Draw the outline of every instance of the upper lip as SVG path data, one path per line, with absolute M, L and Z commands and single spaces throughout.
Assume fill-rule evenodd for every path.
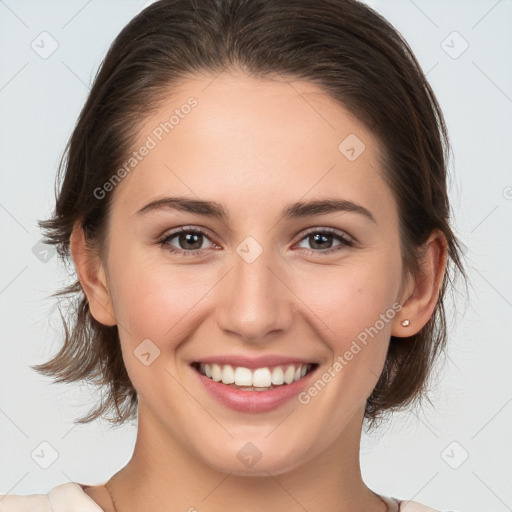
M 251 369 L 266 367 L 279 366 L 307 364 L 316 364 L 315 361 L 295 357 L 276 355 L 264 355 L 255 357 L 251 357 L 244 355 L 219 355 L 217 356 L 205 357 L 195 361 L 195 363 L 229 365 L 236 367 L 245 367 Z

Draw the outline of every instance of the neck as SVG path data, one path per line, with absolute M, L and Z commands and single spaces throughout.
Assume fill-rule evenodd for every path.
M 139 408 L 137 438 L 133 455 L 128 464 L 113 476 L 108 486 L 117 512 L 136 512 L 144 510 L 180 510 L 191 512 L 206 510 L 210 512 L 233 512 L 241 509 L 247 512 L 256 512 L 281 509 L 294 512 L 330 510 L 338 512 L 387 512 L 387 506 L 362 480 L 359 462 L 359 450 L 362 422 L 362 413 L 353 418 L 336 442 L 307 463 L 280 474 L 265 473 L 259 476 L 240 476 L 214 468 L 195 457 L 177 440 L 169 436 L 144 404 L 140 401 Z

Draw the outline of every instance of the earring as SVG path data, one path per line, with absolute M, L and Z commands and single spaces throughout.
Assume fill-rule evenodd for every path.
M 401 325 L 405 327 L 409 326 L 410 325 L 410 321 L 409 319 L 405 319 L 401 321 Z

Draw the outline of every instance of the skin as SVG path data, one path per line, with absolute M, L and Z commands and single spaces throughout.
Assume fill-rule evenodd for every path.
M 141 510 L 193 510 L 215 512 L 277 510 L 318 512 L 322 511 L 385 512 L 386 504 L 363 482 L 359 462 L 359 448 L 365 403 L 383 369 L 390 336 L 409 336 L 419 331 L 433 314 L 446 262 L 446 242 L 441 232 L 434 232 L 427 243 L 420 277 L 404 276 L 400 250 L 396 201 L 381 174 L 379 141 L 357 119 L 313 84 L 276 78 L 259 79 L 225 72 L 216 78 L 199 74 L 182 83 L 159 110 L 146 119 L 139 133 L 140 147 L 154 128 L 193 95 L 199 103 L 115 188 L 104 258 L 87 249 L 81 229 L 73 230 L 71 252 L 94 319 L 106 325 L 118 325 L 125 365 L 139 396 L 138 432 L 133 457 L 110 481 L 118 512 Z M 319 377 L 349 348 L 353 340 L 396 303 L 404 306 L 307 405 L 293 399 L 274 410 L 258 414 L 237 412 L 217 402 L 200 386 L 190 362 L 218 354 L 287 355 L 317 362 Z M 349 199 L 372 212 L 375 222 L 356 212 L 334 212 L 297 219 L 282 219 L 281 210 L 290 203 L 325 198 Z M 141 215 L 135 213 L 154 199 L 176 195 L 219 202 L 229 213 L 229 221 L 164 208 Z M 194 245 L 175 237 L 166 244 L 190 253 L 177 257 L 157 241 L 181 226 L 202 227 L 209 235 Z M 316 246 L 305 230 L 329 227 L 357 242 L 350 248 L 333 237 Z M 365 150 L 352 162 L 337 147 L 351 133 L 365 143 Z M 247 236 L 252 236 L 264 251 L 250 264 L 235 251 Z M 147 338 L 160 349 L 160 356 L 146 367 L 133 352 Z M 250 468 L 241 463 L 236 453 L 249 441 L 261 451 L 261 459 Z M 103 485 L 86 488 L 86 492 L 106 511 L 114 510 Z M 399 324 L 405 317 L 411 321 L 408 328 Z M 339 249 L 329 254 L 320 254 L 331 248 Z

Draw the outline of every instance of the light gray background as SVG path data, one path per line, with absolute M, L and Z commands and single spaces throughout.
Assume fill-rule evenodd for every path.
M 364 478 L 374 491 L 384 494 L 418 501 L 436 508 L 463 512 L 512 511 L 512 380 L 510 366 L 512 359 L 512 277 L 510 269 L 512 242 L 512 4 L 511 0 L 376 0 L 369 2 L 399 29 L 412 46 L 436 93 L 447 119 L 453 150 L 450 192 L 456 220 L 455 229 L 465 246 L 471 285 L 467 307 L 463 297 L 457 298 L 458 315 L 454 319 L 447 360 L 430 395 L 434 407 L 396 415 L 378 434 L 363 437 L 361 458 Z M 0 399 L 0 494 L 47 493 L 52 487 L 70 480 L 90 484 L 103 483 L 130 459 L 136 433 L 134 424 L 110 431 L 105 422 L 75 427 L 72 422 L 100 397 L 89 387 L 58 385 L 32 371 L 27 365 L 46 361 L 61 345 L 61 324 L 50 294 L 66 282 L 66 273 L 55 255 L 42 253 L 37 219 L 46 218 L 53 208 L 54 177 L 58 162 L 96 71 L 112 39 L 145 4 L 142 0 L 68 1 L 0 0 L 0 34 L 1 44 L 0 95 L 1 136 L 0 141 L 0 220 L 2 245 L 0 275 L 1 374 Z M 59 46 L 47 59 L 39 55 L 52 49 L 52 38 Z M 51 463 L 54 449 L 59 457 L 46 469 L 39 466 Z

